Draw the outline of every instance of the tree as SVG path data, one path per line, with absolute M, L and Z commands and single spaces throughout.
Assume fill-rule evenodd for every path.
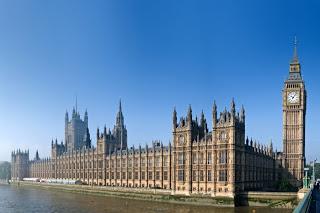
M 283 192 L 296 192 L 298 189 L 291 184 L 287 179 L 281 179 L 283 180 L 279 180 L 276 185 L 277 190 Z
M 11 177 L 11 164 L 8 162 L 1 162 L 0 165 L 0 179 L 10 179 Z
M 316 179 L 320 178 L 320 163 L 315 163 L 315 179 Z M 313 165 L 311 164 L 307 164 L 305 168 L 309 168 L 308 175 L 310 178 L 311 178 L 313 174 L 312 175 L 313 171 Z

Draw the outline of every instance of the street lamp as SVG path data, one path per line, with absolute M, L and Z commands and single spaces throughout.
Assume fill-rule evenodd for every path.
M 311 162 L 313 165 L 313 173 L 312 180 L 314 184 L 315 182 L 315 164 L 317 160 L 316 158 L 313 162 Z
M 308 188 L 309 187 L 309 183 L 310 179 L 308 176 L 308 174 L 309 168 L 304 168 L 305 174 L 303 181 L 303 186 L 304 188 Z

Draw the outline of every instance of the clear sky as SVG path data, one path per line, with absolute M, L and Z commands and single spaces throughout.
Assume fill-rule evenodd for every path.
M 183 0 L 135 1 L 109 0 L 93 1 L 67 0 L 45 1 L 1 0 L 0 5 L 0 160 L 10 160 L 10 154 L 13 149 L 29 149 L 32 159 L 37 148 L 42 158 L 50 155 L 51 138 L 64 139 L 64 115 L 66 110 L 70 111 L 75 104 L 75 97 L 78 96 L 78 108 L 82 116 L 87 107 L 89 115 L 89 126 L 94 145 L 97 127 L 114 126 L 119 99 L 123 101 L 123 110 L 128 131 L 128 145 L 149 144 L 155 139 L 162 140 L 166 145 L 171 138 L 172 110 L 176 105 L 179 117 L 186 114 L 189 103 L 198 116 L 203 108 L 211 129 L 211 110 L 214 99 L 220 111 L 229 106 L 233 96 L 238 108 L 243 104 L 246 110 L 246 134 L 265 144 L 272 139 L 277 149 L 282 151 L 282 110 L 281 93 L 293 52 L 293 39 L 296 34 L 299 41 L 298 53 L 308 94 L 307 108 L 306 149 L 308 159 L 319 157 L 320 121 L 320 66 L 320 2 L 315 0 L 305 1 L 255 1 L 191 1 Z

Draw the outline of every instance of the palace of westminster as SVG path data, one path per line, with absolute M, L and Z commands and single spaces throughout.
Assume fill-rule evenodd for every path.
M 128 148 L 127 143 L 127 131 L 120 101 L 115 125 L 112 131 L 106 127 L 102 130 L 97 129 L 96 135 L 97 143 L 95 147 L 91 144 L 91 138 L 88 127 L 88 115 L 86 111 L 82 120 L 77 109 L 73 109 L 71 117 L 66 111 L 65 118 L 65 141 L 60 143 L 56 140 L 51 142 L 51 158 L 40 159 L 38 152 L 33 160 L 29 160 L 29 151 L 12 151 L 12 180 L 21 180 L 27 177 L 46 179 L 64 179 L 81 180 L 83 184 L 106 186 L 153 188 L 171 190 L 171 194 L 207 194 L 213 196 L 221 196 L 234 197 L 237 193 L 250 190 L 273 190 L 278 180 L 288 180 L 294 187 L 300 187 L 302 183 L 305 161 L 305 132 L 306 92 L 295 43 L 293 57 L 290 63 L 288 76 L 284 83 L 282 94 L 283 120 L 283 152 L 274 151 L 272 143 L 263 146 L 245 136 L 245 111 L 243 107 L 237 113 L 234 101 L 231 101 L 230 109 L 218 113 L 216 103 L 212 106 L 212 129 L 208 130 L 206 118 L 202 112 L 199 120 L 193 117 L 192 110 L 190 105 L 185 117 L 178 118 L 175 108 L 172 117 L 172 142 L 165 146 L 160 141 L 153 141 L 150 145 Z

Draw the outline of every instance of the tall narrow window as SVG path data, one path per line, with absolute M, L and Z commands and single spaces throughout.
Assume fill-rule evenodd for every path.
M 200 181 L 204 181 L 204 171 L 202 169 L 200 172 Z
M 148 166 L 151 167 L 153 166 L 153 158 L 149 157 L 148 160 Z
M 151 180 L 153 179 L 153 174 L 150 170 L 148 173 L 148 179 Z
M 219 153 L 219 163 L 222 164 L 226 164 L 227 162 L 227 151 L 225 150 L 221 151 Z
M 163 166 L 166 167 L 168 166 L 168 157 L 166 155 L 163 159 Z
M 159 180 L 160 180 L 160 172 L 158 171 L 156 171 L 156 178 L 154 179 Z
M 178 181 L 184 181 L 184 170 L 178 170 Z
M 156 156 L 158 157 L 155 157 L 155 166 L 158 167 L 160 166 L 160 157 Z
M 209 152 L 207 154 L 207 164 L 212 164 L 212 154 L 213 153 Z
M 198 161 L 199 159 L 199 164 L 203 164 L 204 157 L 204 153 L 200 153 L 199 157 Z
M 192 174 L 192 181 L 197 181 L 197 171 L 193 171 Z
M 132 179 L 132 172 L 128 172 L 128 179 Z
M 136 158 L 134 160 L 134 166 L 137 167 L 139 166 L 139 160 L 140 159 Z
M 168 180 L 168 173 L 169 172 L 165 171 L 163 173 L 163 180 Z
M 211 170 L 208 170 L 207 173 L 207 181 L 212 181 L 212 177 Z
M 219 173 L 219 181 L 223 181 L 226 182 L 227 180 L 227 170 L 220 170 Z
M 197 154 L 198 153 L 194 152 L 192 154 L 192 162 L 193 164 L 197 164 Z
M 138 180 L 138 172 L 135 172 L 134 175 L 134 179 Z
M 182 152 L 178 153 L 178 163 L 179 165 L 183 165 L 184 164 L 183 160 L 184 162 L 184 157 Z

